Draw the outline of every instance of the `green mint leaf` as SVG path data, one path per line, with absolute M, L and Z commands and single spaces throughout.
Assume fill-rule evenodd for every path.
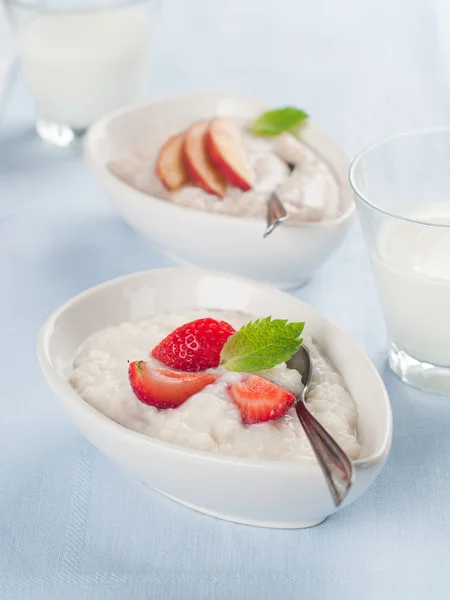
M 300 337 L 304 327 L 304 322 L 294 322 L 290 323 L 286 320 L 274 319 L 267 317 L 247 324 L 234 334 L 228 338 L 221 351 L 221 365 L 231 371 L 244 372 L 256 372 L 271 368 L 288 360 L 298 349 L 303 341 Z
M 250 132 L 262 136 L 275 136 L 287 131 L 291 131 L 295 130 L 308 119 L 308 115 L 302 110 L 291 107 L 277 109 L 268 111 L 259 116 L 249 127 Z

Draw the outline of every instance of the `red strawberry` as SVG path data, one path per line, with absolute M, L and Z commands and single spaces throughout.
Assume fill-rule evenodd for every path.
M 291 407 L 295 400 L 295 396 L 287 390 L 266 379 L 256 375 L 248 374 L 240 381 L 229 386 L 228 389 L 234 403 L 239 409 L 245 424 L 252 424 L 277 419 L 284 415 Z
M 153 367 L 144 361 L 134 361 L 129 366 L 128 374 L 130 384 L 135 394 L 140 401 L 160 409 L 173 408 L 177 407 L 189 398 L 217 380 L 217 376 L 211 373 L 187 373 L 158 368 Z
M 152 356 L 170 367 L 184 371 L 190 371 L 195 372 L 219 366 L 220 361 L 220 354 L 223 346 L 228 338 L 235 333 L 235 329 L 224 321 L 220 321 L 210 318 L 202 318 L 181 326 L 170 334 L 153 349 Z

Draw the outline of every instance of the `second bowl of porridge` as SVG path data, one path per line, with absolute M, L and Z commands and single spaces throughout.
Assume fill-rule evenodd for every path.
M 249 130 L 249 126 L 267 107 L 261 103 L 236 97 L 216 94 L 200 94 L 192 96 L 182 96 L 123 109 L 105 117 L 92 127 L 85 141 L 85 152 L 88 163 L 114 205 L 126 221 L 140 233 L 156 242 L 166 254 L 181 264 L 214 268 L 268 282 L 282 288 L 294 288 L 305 283 L 338 246 L 346 233 L 354 211 L 352 196 L 347 179 L 349 162 L 341 147 L 309 118 L 294 132 L 285 132 L 275 136 L 260 136 Z M 275 192 L 289 213 L 288 221 L 263 240 L 268 198 Z M 239 139 L 239 157 L 224 162 L 216 139 L 225 139 L 222 145 L 228 151 L 224 122 L 233 127 Z M 188 148 L 187 172 L 174 172 L 173 160 L 165 169 L 161 154 L 164 148 L 169 158 L 181 145 Z M 197 158 L 203 133 L 217 165 L 222 167 L 218 173 L 209 173 Z
M 336 510 L 317 462 L 295 414 L 294 403 L 303 386 L 300 375 L 286 366 L 284 350 L 293 342 L 307 344 L 313 359 L 313 380 L 307 399 L 309 409 L 353 460 L 356 478 L 344 506 L 362 494 L 377 476 L 389 452 L 392 429 L 390 405 L 383 385 L 373 366 L 349 337 L 309 306 L 273 288 L 247 280 L 206 270 L 173 269 L 140 273 L 108 282 L 81 294 L 56 311 L 43 326 L 39 342 L 39 358 L 47 381 L 84 435 L 104 453 L 153 488 L 196 510 L 232 521 L 272 527 L 303 527 L 316 524 Z M 270 326 L 278 328 L 284 341 L 267 363 L 265 354 L 242 352 L 246 334 L 254 341 L 255 332 Z M 215 344 L 205 345 L 201 332 Z

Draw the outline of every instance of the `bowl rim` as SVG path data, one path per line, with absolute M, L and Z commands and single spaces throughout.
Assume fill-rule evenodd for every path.
M 378 451 L 368 457 L 352 461 L 356 469 L 368 467 L 383 461 L 387 458 L 391 445 L 393 429 L 393 420 L 391 404 L 384 382 L 372 362 L 351 336 L 309 304 L 268 284 L 258 282 L 248 278 L 213 270 L 200 268 L 171 267 L 139 271 L 110 279 L 89 288 L 70 298 L 49 315 L 41 327 L 37 342 L 37 356 L 40 367 L 51 390 L 57 394 L 59 400 L 63 405 L 70 404 L 72 409 L 86 418 L 94 421 L 97 428 L 105 429 L 114 437 L 125 437 L 146 446 L 154 446 L 166 449 L 176 454 L 188 454 L 202 460 L 208 460 L 235 465 L 240 468 L 265 469 L 280 469 L 290 471 L 320 472 L 320 467 L 316 461 L 297 461 L 254 459 L 200 450 L 167 442 L 130 429 L 111 419 L 89 404 L 74 390 L 66 379 L 56 371 L 49 358 L 48 347 L 56 320 L 66 311 L 78 302 L 103 290 L 134 279 L 144 278 L 153 274 L 169 272 L 176 274 L 176 272 L 220 276 L 251 285 L 264 292 L 285 296 L 307 306 L 321 318 L 335 327 L 355 345 L 362 356 L 369 364 L 378 382 L 382 397 L 387 420 L 387 425 Z
M 421 129 L 415 129 L 396 133 L 380 139 L 363 148 L 354 158 L 350 166 L 348 177 L 350 184 L 356 199 L 370 209 L 384 216 L 386 216 L 401 222 L 405 222 L 430 228 L 447 229 L 450 227 L 448 223 L 441 223 L 434 221 L 427 221 L 416 218 L 409 217 L 400 213 L 388 210 L 376 202 L 372 201 L 372 196 L 362 191 L 361 187 L 357 182 L 357 172 L 367 157 L 393 143 L 423 136 L 447 134 L 450 132 L 450 127 L 446 125 L 444 126 L 432 127 Z
M 215 218 L 226 219 L 230 222 L 236 223 L 240 220 L 261 227 L 261 219 L 213 212 L 174 203 L 154 195 L 142 191 L 124 182 L 107 168 L 106 163 L 95 160 L 93 152 L 93 139 L 97 137 L 102 130 L 105 132 L 108 125 L 116 119 L 125 115 L 156 105 L 163 104 L 167 102 L 204 100 L 219 101 L 223 99 L 233 99 L 239 102 L 250 103 L 260 106 L 261 110 L 270 109 L 270 104 L 260 100 L 230 93 L 212 92 L 193 92 L 195 93 L 174 94 L 128 105 L 110 112 L 91 125 L 85 135 L 82 144 L 84 157 L 88 165 L 95 174 L 99 174 L 111 186 L 115 186 L 123 195 L 127 194 L 137 202 L 148 204 L 149 199 L 163 205 L 188 214 L 202 214 Z M 341 178 L 344 185 L 348 185 L 348 189 L 342 188 L 341 195 L 349 198 L 350 202 L 346 210 L 337 218 L 332 220 L 315 222 L 287 221 L 282 226 L 294 229 L 327 229 L 338 226 L 347 221 L 352 217 L 356 209 L 352 189 L 347 176 L 352 162 L 339 141 L 319 127 L 308 118 L 308 126 L 326 138 L 345 158 L 347 163 L 346 176 Z M 336 170 L 333 164 L 330 164 L 331 169 Z

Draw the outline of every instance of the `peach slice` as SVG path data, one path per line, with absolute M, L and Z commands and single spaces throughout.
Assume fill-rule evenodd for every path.
M 248 164 L 244 151 L 239 140 L 238 132 L 233 123 L 226 119 L 222 118 L 215 118 L 210 122 L 206 137 L 206 147 L 210 158 L 212 162 L 230 184 L 245 191 L 250 190 L 254 185 L 254 176 L 252 171 Z
M 186 133 L 183 148 L 183 154 L 186 167 L 190 177 L 193 183 L 207 192 L 222 197 L 226 194 L 226 182 L 220 172 L 215 168 L 208 155 L 205 143 L 205 137 L 208 127 L 208 123 L 204 120 L 191 126 Z
M 165 187 L 171 191 L 176 190 L 189 181 L 189 177 L 184 163 L 182 150 L 186 133 L 183 132 L 168 139 L 161 149 L 156 162 L 156 173 Z

